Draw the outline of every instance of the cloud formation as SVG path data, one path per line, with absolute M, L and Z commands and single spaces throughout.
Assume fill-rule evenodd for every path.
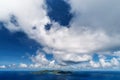
M 3 25 L 7 26 L 5 27 L 12 31 L 21 30 L 28 34 L 32 34 L 32 32 L 31 32 L 33 28 L 34 27 L 39 25 L 40 26 L 44 26 L 48 21 L 49 23 L 49 20 L 47 16 L 46 17 L 46 12 L 43 8 L 45 7 L 44 2 L 44 0 L 30 0 L 32 1 L 26 0 L 23 1 L 19 0 L 10 0 L 12 1 L 6 0 L 1 0 L 0 5 L 0 13 L 1 11 L 0 17 L 0 21 L 2 21 L 6 24 Z
M 35 40 L 39 43 L 44 46 L 43 50 L 47 53 L 52 55 L 53 53 L 54 59 L 51 63 L 50 61 L 46 59 L 44 55 L 38 53 L 37 56 L 32 57 L 32 61 L 36 63 L 36 66 L 45 65 L 53 65 L 56 61 L 56 63 L 64 65 L 76 63 L 87 62 L 91 60 L 92 60 L 92 55 L 95 53 L 100 52 L 104 52 L 109 51 L 120 46 L 120 42 L 119 23 L 120 11 L 117 9 L 120 7 L 119 3 L 120 1 L 116 0 L 112 1 L 106 0 L 107 1 L 101 0 L 102 1 L 90 0 L 66 0 L 64 1 L 68 2 L 71 7 L 71 11 L 70 11 L 73 15 L 73 17 L 70 23 L 70 28 L 65 27 L 67 26 L 62 26 L 57 22 L 51 21 L 47 15 L 47 8 L 46 10 L 47 5 L 45 4 L 45 0 L 23 0 L 25 1 L 17 0 L 1 0 L 0 5 L 0 21 L 4 22 L 4 26 L 12 32 L 19 31 L 21 31 L 25 33 L 31 38 Z M 99 67 L 99 65 L 106 66 L 112 65 L 108 63 L 107 63 L 102 59 L 100 59 L 100 63 L 90 62 L 90 64 L 94 67 Z M 46 30 L 45 27 L 48 24 L 52 24 L 50 30 Z M 114 59 L 110 62 L 116 62 L 118 65 L 117 60 Z
M 109 60 L 108 60 L 106 56 L 100 55 L 99 56 L 99 60 L 100 61 L 96 62 L 92 60 L 89 62 L 90 66 L 93 68 L 102 68 L 105 69 L 103 68 L 108 69 L 119 69 L 120 63 L 119 58 L 116 58 L 114 57 Z
M 49 69 L 61 69 L 63 67 L 61 65 L 57 64 L 55 60 L 54 59 L 52 60 L 47 59 L 44 53 L 43 53 L 38 50 L 36 53 L 36 55 L 34 55 L 31 57 L 30 57 L 33 62 L 33 64 L 31 64 L 30 63 L 29 68 L 39 68 L 46 69 L 44 68 Z
M 1 69 L 5 69 L 7 67 L 5 65 L 1 65 L 0 68 Z
M 21 63 L 19 64 L 19 68 L 27 68 L 29 66 L 27 64 Z

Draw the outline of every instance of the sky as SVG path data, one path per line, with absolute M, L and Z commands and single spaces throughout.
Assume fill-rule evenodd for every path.
M 116 0 L 112 1 L 108 0 L 99 0 L 101 1 L 93 0 L 23 0 L 25 1 L 17 0 L 1 0 L 0 3 L 0 70 L 9 69 L 15 70 L 16 69 L 25 69 L 29 70 L 36 69 L 55 69 L 84 70 L 88 69 L 89 70 L 104 70 L 108 69 L 113 70 L 120 70 L 120 31 L 119 27 L 120 25 L 119 21 L 120 17 L 120 10 L 119 12 L 120 4 L 119 6 L 120 1 Z

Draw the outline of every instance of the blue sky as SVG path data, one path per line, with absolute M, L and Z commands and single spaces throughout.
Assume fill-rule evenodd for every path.
M 119 15 L 120 11 L 118 10 L 119 6 L 119 1 L 107 1 L 102 0 L 97 2 L 96 0 L 90 0 L 92 1 L 86 0 L 87 1 L 81 0 L 40 0 L 42 1 L 36 0 L 30 0 L 32 1 L 27 0 L 23 1 L 19 0 L 11 0 L 13 1 L 6 0 L 2 0 L 0 3 L 0 59 L 0 68 L 3 69 L 22 69 L 40 69 L 44 68 L 51 69 L 55 68 L 56 69 L 110 69 L 114 70 L 115 69 L 119 69 L 120 63 L 120 52 L 119 50 L 120 44 L 119 37 L 120 39 L 119 26 Z M 108 3 L 109 2 L 109 6 Z
M 0 57 L 1 64 L 2 64 L 17 63 L 21 61 L 26 61 L 24 62 L 28 61 L 28 59 L 27 53 L 31 54 L 30 55 L 35 52 L 35 51 L 39 46 L 35 41 L 28 39 L 28 38 L 25 34 L 20 32 L 16 33 L 10 33 L 7 29 L 3 28 L 0 30 L 0 45 L 1 43 L 0 47 L 1 59 Z M 22 56 L 23 56 L 27 57 L 26 59 L 22 58 Z

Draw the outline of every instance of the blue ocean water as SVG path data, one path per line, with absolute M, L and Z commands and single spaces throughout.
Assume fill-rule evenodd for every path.
M 114 72 L 116 71 L 112 72 L 108 71 L 109 72 L 102 71 L 104 72 L 100 71 L 93 71 L 95 72 L 91 71 L 93 72 L 89 71 L 74 72 L 71 72 L 73 73 L 68 75 L 62 74 L 58 75 L 54 74 L 33 74 L 32 72 L 28 71 L 14 71 L 16 72 L 12 71 L 7 71 L 9 72 L 5 71 L 1 71 L 0 74 L 0 80 L 120 80 L 120 72 Z

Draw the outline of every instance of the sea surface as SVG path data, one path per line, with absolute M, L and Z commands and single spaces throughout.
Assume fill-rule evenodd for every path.
M 120 72 L 111 71 L 110 73 L 110 71 L 108 72 L 102 71 L 104 72 L 100 71 L 85 71 L 77 72 L 73 72 L 70 74 L 58 74 L 60 75 L 56 74 L 46 74 L 48 73 L 44 74 L 33 74 L 33 72 L 29 71 L 1 71 L 0 74 L 0 80 L 120 80 Z

